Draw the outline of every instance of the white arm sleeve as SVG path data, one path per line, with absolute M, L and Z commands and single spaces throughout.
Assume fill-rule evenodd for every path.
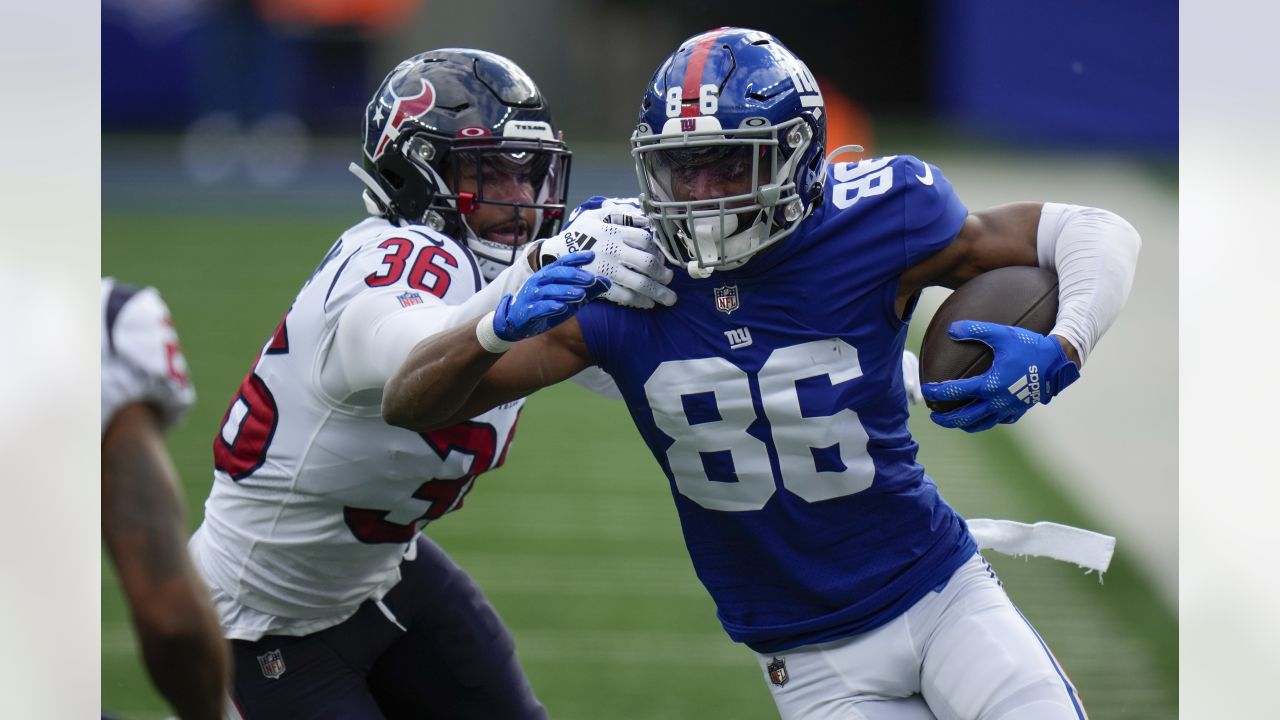
M 321 363 L 320 384 L 326 394 L 336 400 L 345 401 L 357 392 L 382 388 L 419 342 L 433 335 L 475 320 L 494 309 L 505 294 L 515 293 L 532 274 L 527 262 L 519 260 L 474 295 L 458 305 L 448 305 L 433 296 L 426 295 L 422 304 L 401 307 L 396 298 L 404 288 L 390 288 L 384 291 L 362 293 L 343 309 L 334 339 Z
M 1059 306 L 1056 325 L 1049 333 L 1063 337 L 1077 349 L 1082 365 L 1094 346 L 1117 317 L 1129 294 L 1133 281 L 1142 239 L 1130 223 L 1113 213 L 1101 209 L 1055 203 L 1044 203 L 1039 223 L 1037 239 L 1038 265 L 1056 271 L 1059 278 Z

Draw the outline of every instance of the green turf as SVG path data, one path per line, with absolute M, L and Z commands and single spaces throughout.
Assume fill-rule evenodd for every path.
M 692 573 L 666 485 L 620 405 L 569 385 L 544 391 L 530 400 L 506 466 L 483 477 L 463 508 L 428 529 L 483 586 L 516 635 L 518 651 L 539 694 L 555 718 L 768 718 L 777 716 L 751 653 L 729 641 L 716 621 L 712 604 Z M 184 481 L 193 528 L 210 483 L 210 444 L 227 402 L 303 281 L 346 223 L 344 218 L 255 218 L 251 224 L 222 217 L 162 217 L 107 214 L 103 219 L 102 271 L 128 282 L 159 286 L 174 315 L 200 395 L 188 421 L 171 435 L 170 444 Z M 1136 573 L 1122 546 L 1104 584 L 1067 564 L 989 555 L 1010 593 L 1072 675 L 1094 718 L 1167 718 L 1177 716 L 1177 621 Z M 1089 524 L 1088 516 L 1069 504 L 1003 429 L 974 436 L 934 428 L 919 411 L 912 421 L 922 445 L 922 458 L 950 501 L 966 515 Z M 115 577 L 103 562 L 102 706 L 127 718 L 162 718 L 167 712 L 141 670 Z

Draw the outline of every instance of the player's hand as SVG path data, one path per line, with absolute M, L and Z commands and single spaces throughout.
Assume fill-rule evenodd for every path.
M 578 311 L 585 303 L 606 292 L 611 286 L 610 280 L 582 269 L 596 258 L 591 250 L 569 253 L 547 265 L 528 278 L 515 295 L 504 295 L 494 313 L 493 326 L 495 334 L 504 341 L 512 342 L 542 333 L 562 323 Z
M 654 241 L 645 216 L 639 213 L 625 212 L 623 207 L 615 205 L 577 213 L 567 228 L 559 234 L 545 240 L 537 251 L 542 266 L 573 251 L 589 249 L 595 253 L 595 260 L 582 269 L 608 279 L 613 285 L 602 297 L 621 305 L 640 308 L 651 308 L 656 304 L 673 305 L 677 295 L 666 286 L 674 276 L 672 270 L 665 266 L 663 255 Z
M 1053 397 L 1079 378 L 1079 367 L 1067 358 L 1058 339 L 1020 328 L 976 321 L 957 321 L 948 327 L 949 337 L 958 340 L 978 340 L 991 347 L 994 355 L 992 367 L 985 373 L 969 378 L 922 385 L 923 396 L 931 402 L 975 399 L 972 403 L 946 413 L 932 412 L 931 419 L 940 426 L 977 432 L 988 429 L 999 423 L 1014 423 L 1035 404 L 1048 404 Z

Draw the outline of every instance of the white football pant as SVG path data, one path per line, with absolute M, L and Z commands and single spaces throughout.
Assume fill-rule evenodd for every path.
M 905 613 L 871 632 L 831 642 L 809 645 L 774 655 L 758 655 L 761 668 L 783 720 L 1084 720 L 1087 716 L 1073 685 L 1042 640 L 1009 599 L 987 562 L 977 554 L 956 571 L 941 591 L 930 592 Z M 783 674 L 778 661 L 785 663 L 785 681 L 781 686 L 771 680 L 770 663 L 775 681 Z

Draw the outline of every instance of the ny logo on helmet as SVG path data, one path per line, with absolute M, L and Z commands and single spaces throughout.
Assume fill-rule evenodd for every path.
M 802 107 L 822 107 L 824 103 L 818 84 L 811 72 L 803 63 L 793 56 L 783 55 L 780 63 L 789 73 L 799 95 Z
M 395 82 L 391 83 L 376 107 L 375 112 L 371 119 L 373 123 L 380 123 L 383 118 L 383 106 L 389 106 L 390 117 L 383 129 L 371 159 L 376 160 L 383 154 L 387 145 L 396 140 L 400 133 L 400 129 L 405 120 L 420 117 L 433 108 L 436 95 L 435 88 L 426 78 L 416 78 L 420 86 L 416 93 L 411 95 L 401 95 L 397 93 Z

